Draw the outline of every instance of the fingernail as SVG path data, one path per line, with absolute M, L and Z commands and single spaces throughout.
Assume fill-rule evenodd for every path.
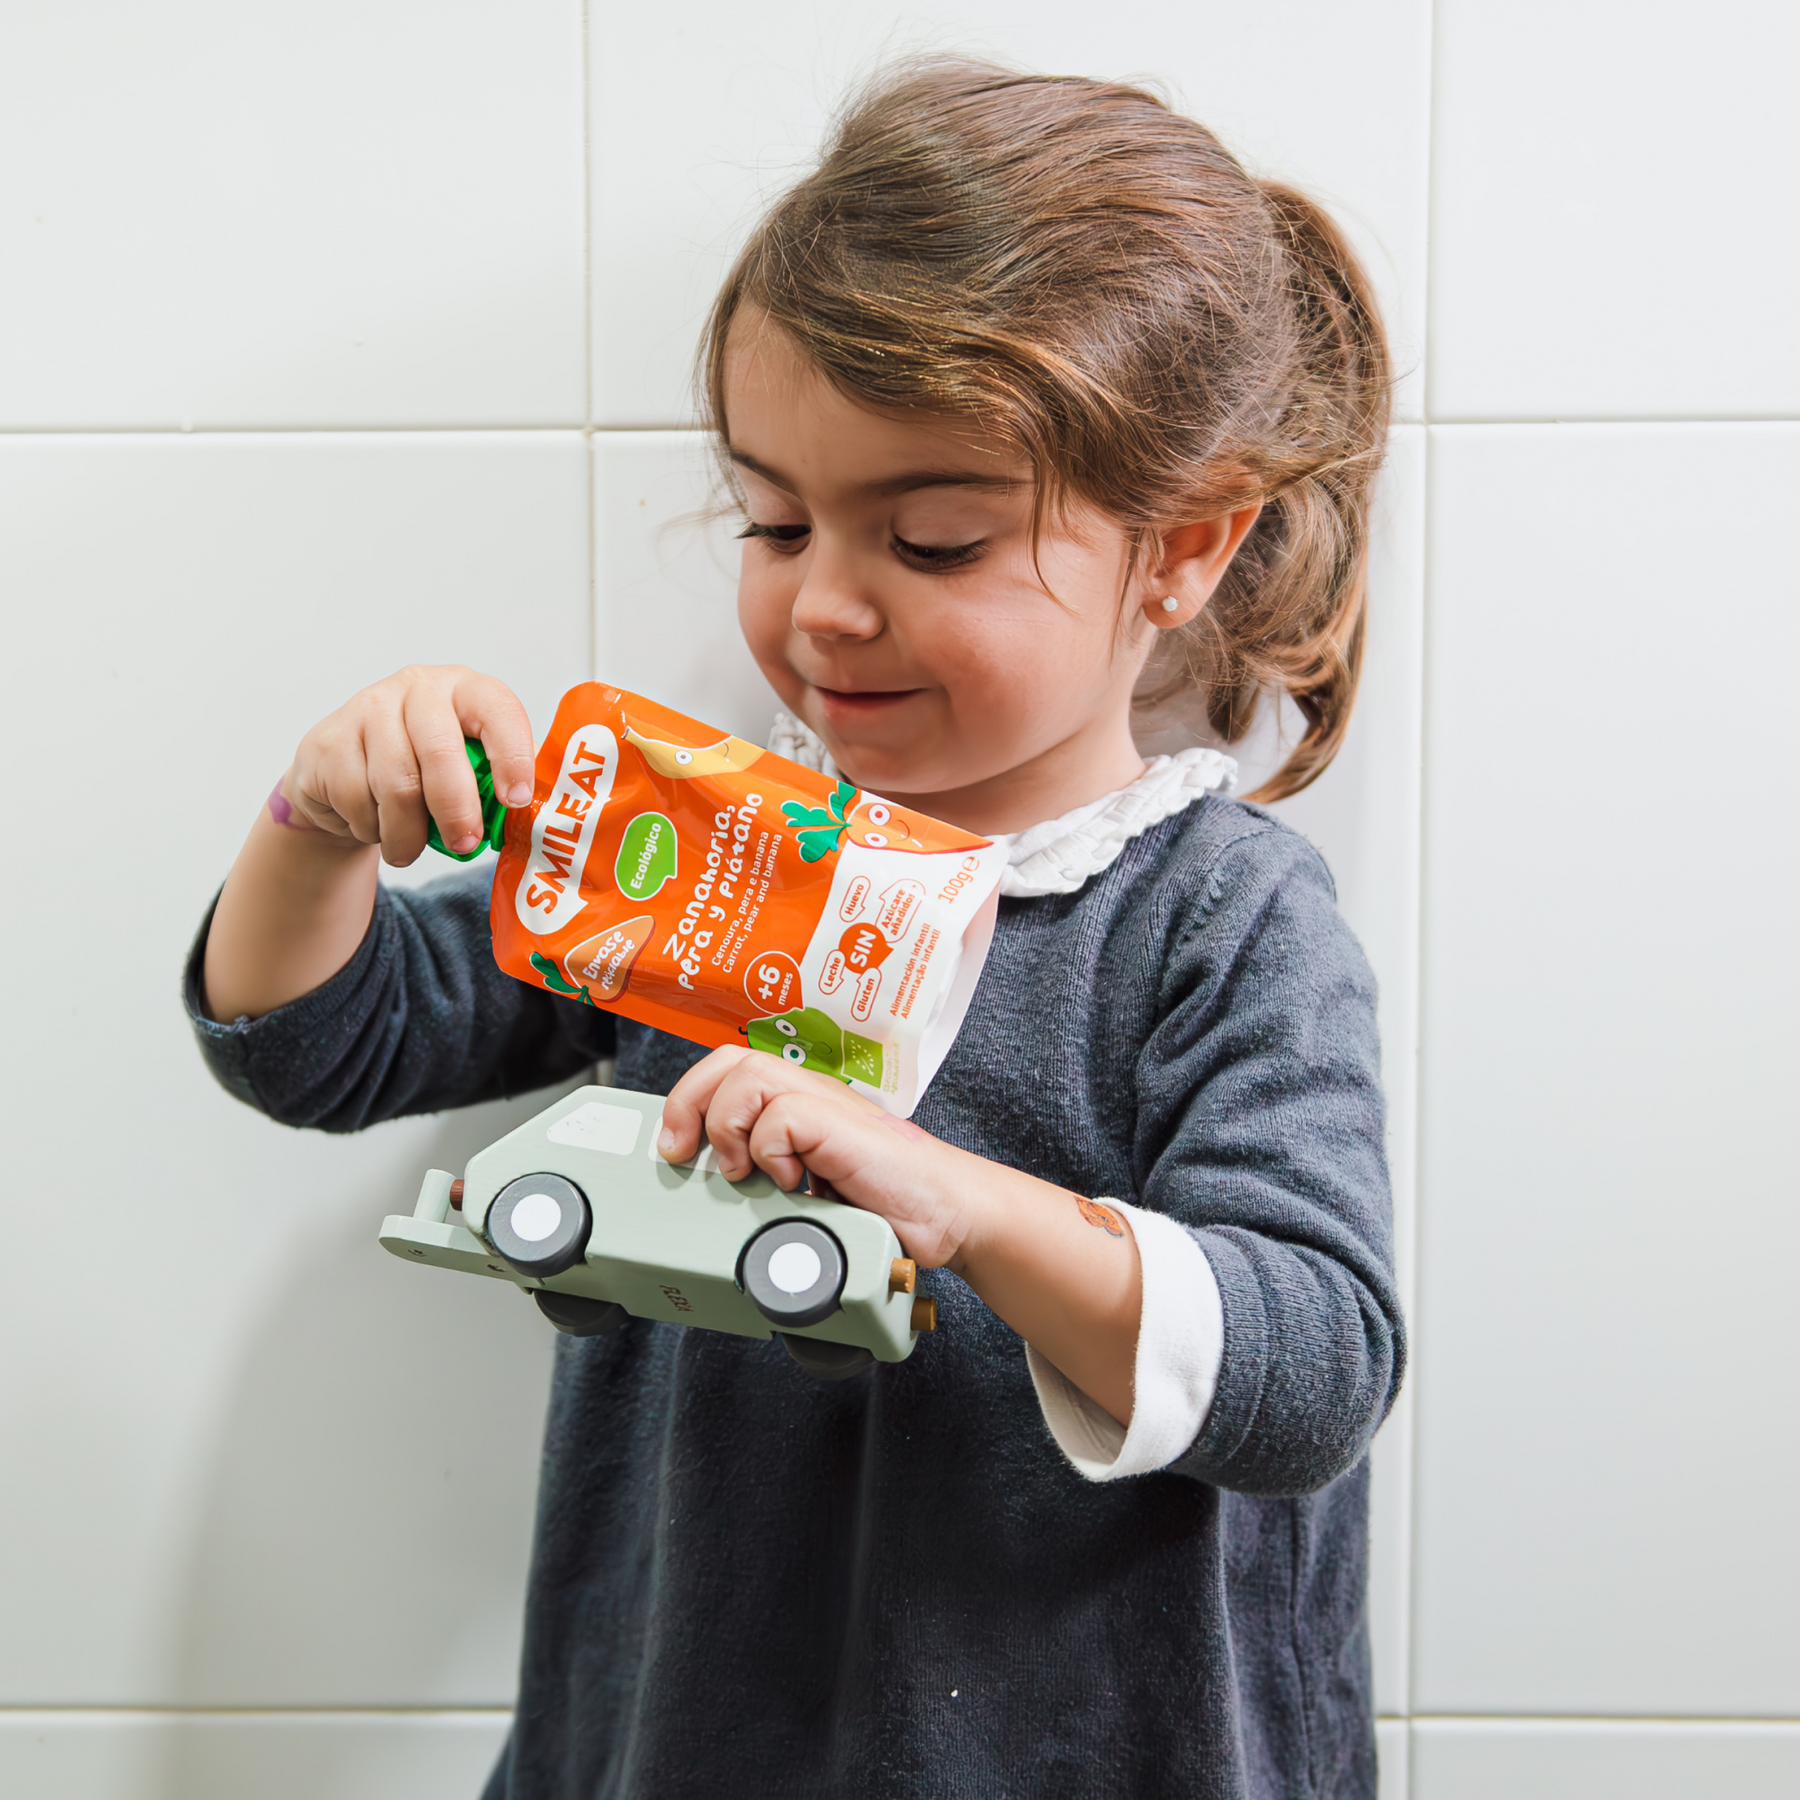
M 672 1150 L 675 1146 L 676 1140 L 673 1131 L 665 1128 L 659 1136 L 659 1149 L 665 1152 Z
M 504 798 L 504 803 L 511 808 L 520 808 L 528 805 L 532 798 L 533 790 L 531 784 L 521 781 L 509 788 Z
M 481 840 L 477 834 L 469 833 L 458 837 L 450 843 L 449 847 L 454 853 L 463 854 L 473 849 Z

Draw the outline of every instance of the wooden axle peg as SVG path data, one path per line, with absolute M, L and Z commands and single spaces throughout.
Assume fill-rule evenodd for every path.
M 936 1302 L 934 1298 L 921 1296 L 914 1299 L 911 1311 L 911 1329 L 915 1332 L 928 1332 L 936 1329 Z
M 903 1293 L 910 1294 L 915 1291 L 917 1276 L 917 1265 L 913 1259 L 904 1257 L 892 1260 L 890 1275 L 890 1293 Z
M 461 1211 L 464 1189 L 464 1179 L 456 1178 L 451 1183 L 449 1193 L 449 1204 L 451 1209 Z

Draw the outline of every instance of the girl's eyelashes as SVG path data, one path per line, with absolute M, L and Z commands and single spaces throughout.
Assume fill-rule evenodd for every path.
M 978 560 L 988 546 L 985 539 L 959 545 L 933 546 L 915 544 L 894 534 L 890 546 L 900 559 L 916 569 L 926 572 L 941 572 L 964 567 Z M 802 548 L 811 534 L 812 526 L 805 524 L 764 524 L 751 521 L 738 533 L 739 539 L 760 539 L 780 553 L 791 554 Z
M 774 548 L 790 550 L 798 549 L 810 532 L 812 527 L 804 524 L 770 525 L 749 522 L 737 536 L 741 539 L 761 539 L 766 541 Z
M 979 559 L 986 547 L 986 540 L 951 546 L 924 546 L 911 543 L 896 534 L 892 540 L 892 547 L 902 560 L 921 570 L 942 571 L 964 567 Z

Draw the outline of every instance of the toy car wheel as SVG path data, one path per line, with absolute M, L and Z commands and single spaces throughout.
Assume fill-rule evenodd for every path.
M 621 1305 L 591 1297 L 540 1289 L 532 1291 L 538 1309 L 560 1333 L 580 1337 L 592 1337 L 606 1334 L 622 1326 L 630 1315 Z
M 788 1353 L 801 1368 L 817 1379 L 840 1380 L 860 1374 L 873 1366 L 875 1358 L 867 1348 L 778 1333 Z
M 841 1246 L 833 1234 L 810 1219 L 788 1219 L 767 1226 L 749 1240 L 739 1258 L 738 1281 L 762 1314 L 778 1327 L 796 1328 L 817 1324 L 837 1310 L 847 1274 L 847 1262 Z
M 522 1273 L 542 1279 L 562 1273 L 582 1261 L 591 1229 L 591 1211 L 582 1191 L 564 1177 L 546 1172 L 522 1176 L 504 1187 L 489 1208 L 483 1230 L 489 1242 L 508 1264 Z

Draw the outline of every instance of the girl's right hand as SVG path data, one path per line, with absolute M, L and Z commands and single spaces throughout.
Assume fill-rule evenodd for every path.
M 463 667 L 412 667 L 364 690 L 306 734 L 280 787 L 285 807 L 274 798 L 260 812 L 216 903 L 204 954 L 202 1003 L 215 1021 L 260 1017 L 319 987 L 349 961 L 366 935 L 377 902 L 376 844 L 392 866 L 411 864 L 425 846 L 431 817 L 447 846 L 467 851 L 482 833 L 479 794 L 464 749 L 464 737 L 477 737 L 486 748 L 502 803 L 520 807 L 531 801 L 534 758 L 530 722 L 516 697 L 502 683 Z
M 461 854 L 473 848 L 483 832 L 479 793 L 463 747 L 465 738 L 478 738 L 487 750 L 497 796 L 508 807 L 528 806 L 533 792 L 534 746 L 529 718 L 519 700 L 503 683 L 462 666 L 410 666 L 360 692 L 304 735 L 281 789 L 300 824 L 364 845 L 380 843 L 383 859 L 393 867 L 411 864 L 425 847 L 431 819 L 435 819 L 446 847 Z

